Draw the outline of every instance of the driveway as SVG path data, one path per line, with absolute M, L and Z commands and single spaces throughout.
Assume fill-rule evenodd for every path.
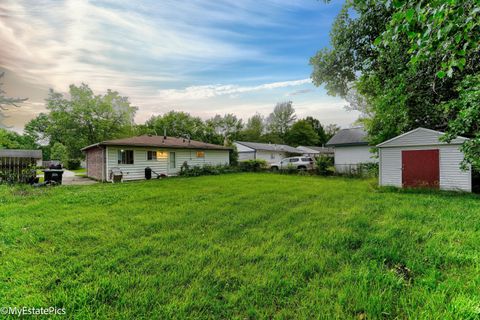
M 64 171 L 62 179 L 62 185 L 88 185 L 97 183 L 97 181 L 88 178 L 84 176 L 79 176 L 75 175 L 75 173 L 69 170 L 65 169 L 64 170 Z

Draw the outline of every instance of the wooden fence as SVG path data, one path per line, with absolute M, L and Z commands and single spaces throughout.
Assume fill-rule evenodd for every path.
M 36 162 L 35 158 L 6 157 L 0 157 L 0 182 L 25 182 L 34 175 L 34 173 Z

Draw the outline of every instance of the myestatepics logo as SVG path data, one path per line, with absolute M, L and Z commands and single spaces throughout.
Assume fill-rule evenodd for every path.
M 65 315 L 66 313 L 65 308 L 49 307 L 0 307 L 0 315 L 16 315 L 20 316 L 31 315 Z

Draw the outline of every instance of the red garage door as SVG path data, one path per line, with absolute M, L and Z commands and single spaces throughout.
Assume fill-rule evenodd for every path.
M 402 151 L 402 181 L 404 187 L 424 187 L 439 188 L 439 150 L 411 150 L 409 151 Z

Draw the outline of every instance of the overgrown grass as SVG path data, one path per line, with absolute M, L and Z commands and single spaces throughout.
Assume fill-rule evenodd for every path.
M 65 306 L 67 314 L 62 318 L 89 319 L 231 318 L 414 319 L 477 319 L 480 315 L 480 197 L 453 193 L 376 190 L 373 181 L 269 174 L 233 174 L 229 175 L 171 179 L 119 184 L 104 184 L 37 189 L 0 187 L 0 306 Z

